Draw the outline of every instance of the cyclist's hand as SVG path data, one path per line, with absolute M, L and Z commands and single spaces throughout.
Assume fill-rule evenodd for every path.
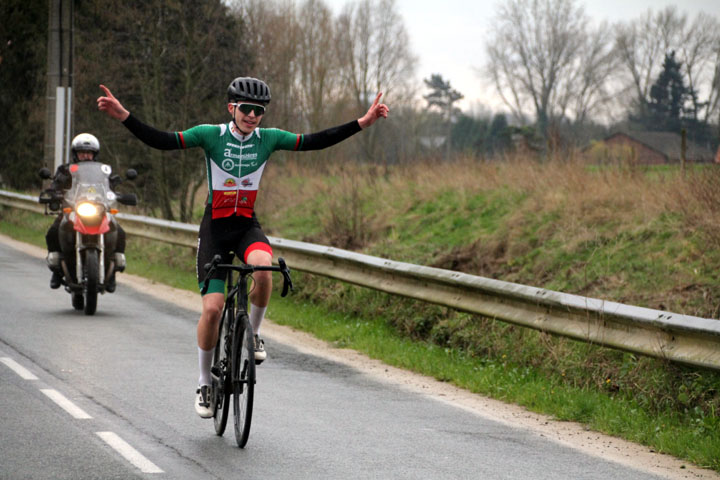
M 108 88 L 103 85 L 99 85 L 105 94 L 97 99 L 98 109 L 107 113 L 111 117 L 118 120 L 123 121 L 127 119 L 129 115 L 129 112 L 122 105 L 112 94 Z
M 380 104 L 379 101 L 382 95 L 382 92 L 379 92 L 370 108 L 366 114 L 358 120 L 360 127 L 364 129 L 374 124 L 377 119 L 381 118 L 387 118 L 389 112 L 389 108 L 384 104 Z

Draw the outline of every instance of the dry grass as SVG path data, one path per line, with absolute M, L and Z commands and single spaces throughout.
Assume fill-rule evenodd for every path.
M 712 168 L 693 171 L 685 178 L 681 182 L 680 188 L 668 188 L 669 204 L 667 208 L 676 211 L 685 217 L 688 228 L 703 232 L 710 248 L 720 248 L 720 166 L 713 165 Z
M 443 192 L 452 189 L 462 197 L 502 189 L 523 193 L 527 199 L 515 217 L 516 223 L 534 212 L 563 211 L 553 227 L 563 233 L 569 243 L 580 243 L 597 238 L 597 225 L 639 225 L 665 214 L 678 215 L 686 233 L 700 232 L 712 248 L 720 248 L 720 166 L 713 165 L 690 171 L 685 177 L 677 170 L 651 175 L 639 167 L 611 166 L 589 172 L 588 166 L 578 161 L 558 161 L 544 162 L 522 156 L 511 156 L 485 163 L 473 157 L 463 157 L 453 162 L 428 159 L 415 163 L 385 167 L 355 163 L 345 159 L 317 162 L 302 154 L 269 166 L 257 207 L 269 230 L 285 222 L 281 218 L 300 203 L 307 202 L 312 215 L 322 223 L 322 229 L 312 236 L 316 240 L 332 240 L 349 248 L 361 248 L 378 237 L 388 225 L 382 218 L 406 211 L 414 204 L 431 201 Z M 208 190 L 204 187 L 197 192 L 196 205 L 204 205 Z M 381 201 L 381 210 L 371 211 L 372 199 Z
M 318 205 L 317 212 L 328 211 L 328 217 L 323 216 L 329 230 L 332 225 L 344 226 L 340 218 L 349 216 L 348 223 L 371 227 L 373 222 L 362 221 L 359 217 L 365 203 L 374 198 L 383 198 L 383 207 L 395 212 L 407 210 L 413 203 L 429 201 L 450 188 L 463 196 L 505 188 L 526 194 L 528 201 L 525 209 L 536 212 L 562 210 L 563 214 L 557 227 L 573 232 L 572 237 L 593 225 L 612 223 L 622 224 L 647 221 L 665 213 L 679 213 L 687 217 L 690 229 L 698 224 L 720 232 L 720 198 L 713 193 L 720 191 L 720 171 L 703 170 L 684 178 L 677 173 L 649 176 L 644 171 L 611 167 L 589 173 L 588 166 L 578 162 L 542 162 L 521 157 L 510 157 L 501 162 L 479 162 L 476 158 L 466 157 L 453 162 L 428 161 L 391 167 L 387 170 L 376 166 L 341 162 L 322 165 L 294 160 L 267 170 L 262 200 L 265 214 L 282 209 L 295 199 L 326 198 L 329 203 Z M 381 221 L 375 228 L 384 227 Z
M 261 221 L 270 234 L 324 244 L 506 280 L 602 298 L 703 316 L 719 314 L 720 293 L 710 274 L 720 241 L 720 169 L 710 166 L 689 171 L 684 177 L 678 169 L 646 169 L 617 166 L 594 167 L 575 161 L 540 161 L 519 156 L 489 162 L 467 157 L 451 162 L 429 160 L 387 167 L 339 161 L 319 163 L 300 156 L 268 168 L 258 204 Z M 447 240 L 420 235 L 448 216 L 467 221 L 466 230 L 439 230 L 436 235 L 447 236 Z M 493 227 L 478 230 L 476 217 L 482 216 L 491 201 L 507 205 Z M 426 214 L 428 204 L 435 213 Z M 478 203 L 478 197 L 490 200 Z
M 324 197 L 330 200 L 328 204 L 318 206 L 318 211 L 329 210 L 330 217 L 350 216 L 365 227 L 372 226 L 357 219 L 364 203 L 373 198 L 383 197 L 383 206 L 395 211 L 404 211 L 414 202 L 429 201 L 448 189 L 467 195 L 504 188 L 524 193 L 528 199 L 527 210 L 544 211 L 563 210 L 560 227 L 576 232 L 590 226 L 615 222 L 622 224 L 647 221 L 665 213 L 683 214 L 690 230 L 701 228 L 711 234 L 716 241 L 720 238 L 720 169 L 712 166 L 694 171 L 684 177 L 677 171 L 651 175 L 638 168 L 609 167 L 589 172 L 588 166 L 580 162 L 558 161 L 543 163 L 533 159 L 517 156 L 494 162 L 483 162 L 471 157 L 465 157 L 453 162 L 427 161 L 385 168 L 341 161 L 320 164 L 301 160 L 294 160 L 269 168 L 265 180 L 262 200 L 265 213 L 282 209 L 296 200 Z M 337 219 L 325 218 L 329 226 L 334 223 L 342 224 Z

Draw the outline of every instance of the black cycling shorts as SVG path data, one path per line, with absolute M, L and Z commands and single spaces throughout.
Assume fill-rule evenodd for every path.
M 205 277 L 204 265 L 210 263 L 215 255 L 220 254 L 223 259 L 223 263 L 231 263 L 234 254 L 246 263 L 249 253 L 255 250 L 262 250 L 272 254 L 272 250 L 268 239 L 265 235 L 254 213 L 252 217 L 235 216 L 216 219 L 212 219 L 211 206 L 208 205 L 200 225 L 199 232 L 196 265 L 196 272 L 199 286 L 202 290 Z M 207 293 L 225 293 L 225 272 L 219 271 L 212 275 Z

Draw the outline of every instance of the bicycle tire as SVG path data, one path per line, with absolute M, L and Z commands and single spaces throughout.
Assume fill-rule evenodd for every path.
M 252 418 L 255 380 L 255 367 L 253 334 L 247 313 L 241 312 L 238 316 L 234 326 L 232 350 L 232 378 L 235 436 L 238 446 L 243 449 L 248 441 Z
M 227 340 L 231 339 L 229 330 L 232 326 L 232 319 L 235 314 L 234 304 L 230 300 L 220 320 L 218 340 L 214 351 L 212 372 L 213 380 L 213 417 L 216 434 L 222 436 L 226 428 L 230 406 L 231 385 L 228 364 L 230 356 L 230 350 Z

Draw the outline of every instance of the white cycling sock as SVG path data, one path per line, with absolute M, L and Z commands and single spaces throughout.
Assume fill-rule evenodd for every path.
M 259 307 L 251 303 L 251 309 L 249 314 L 249 318 L 254 334 L 258 334 L 260 327 L 267 309 L 267 307 Z
M 213 358 L 214 350 L 205 351 L 198 346 L 198 356 L 200 376 L 199 375 L 198 385 L 211 385 L 212 381 L 211 376 L 211 371 L 210 371 Z

